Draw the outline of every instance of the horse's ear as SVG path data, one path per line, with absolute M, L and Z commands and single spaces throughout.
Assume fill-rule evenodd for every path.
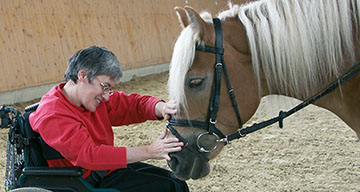
M 175 7 L 174 10 L 175 10 L 178 17 L 180 23 L 183 28 L 186 28 L 189 24 L 189 18 L 187 14 L 185 9 L 180 7 Z
M 202 39 L 204 35 L 206 26 L 206 23 L 194 9 L 188 6 L 185 6 L 185 9 L 190 20 L 191 24 L 191 26 L 194 30 L 199 32 L 199 36 L 201 40 Z

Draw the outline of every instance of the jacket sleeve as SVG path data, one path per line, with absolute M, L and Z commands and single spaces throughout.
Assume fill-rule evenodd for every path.
M 127 125 L 137 123 L 141 123 L 147 120 L 158 120 L 155 114 L 155 105 L 159 102 L 164 100 L 152 96 L 144 95 L 140 95 L 135 93 L 129 94 L 122 92 L 116 91 L 110 98 L 110 100 L 106 103 L 110 120 L 112 125 L 115 126 Z
M 118 168 L 126 168 L 126 147 L 116 147 L 109 145 L 99 144 L 92 140 L 86 127 L 80 122 L 71 115 L 73 114 L 58 112 L 48 113 L 37 120 L 32 126 L 37 128 L 35 131 L 39 132 L 46 143 L 61 153 L 67 161 L 68 160 L 72 165 L 82 167 L 86 169 L 95 170 L 102 170 Z

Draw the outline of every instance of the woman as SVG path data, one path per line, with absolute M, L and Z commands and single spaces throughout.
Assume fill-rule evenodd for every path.
M 122 76 L 122 71 L 116 56 L 110 51 L 104 48 L 93 46 L 76 52 L 70 59 L 64 76 L 66 81 L 54 87 L 42 97 L 38 109 L 30 115 L 30 123 L 34 131 L 38 132 L 46 143 L 60 153 L 64 158 L 47 160 L 49 167 L 66 167 L 77 166 L 85 169 L 83 177 L 95 187 L 114 188 L 124 191 L 189 191 L 186 183 L 172 176 L 170 171 L 139 162 L 149 159 L 165 159 L 170 160 L 169 153 L 180 151 L 183 143 L 174 138 L 166 138 L 167 133 L 166 129 L 151 145 L 132 147 L 115 147 L 112 126 L 127 125 L 152 120 L 168 119 L 170 115 L 176 113 L 174 101 L 167 102 L 155 97 L 136 94 L 128 94 L 112 89 Z

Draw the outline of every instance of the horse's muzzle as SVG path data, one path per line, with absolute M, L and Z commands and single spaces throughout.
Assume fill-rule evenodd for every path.
M 208 161 L 209 159 L 202 154 L 185 147 L 181 151 L 174 153 L 170 153 L 171 160 L 167 162 L 169 167 L 172 169 L 176 177 L 183 180 L 194 179 L 198 179 L 204 177 L 209 174 L 210 171 L 210 167 Z

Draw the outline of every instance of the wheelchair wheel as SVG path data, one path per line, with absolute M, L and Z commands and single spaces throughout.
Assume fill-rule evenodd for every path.
M 19 188 L 12 190 L 8 191 L 11 192 L 52 192 L 49 190 L 40 188 L 32 187 L 22 187 L 24 188 Z

